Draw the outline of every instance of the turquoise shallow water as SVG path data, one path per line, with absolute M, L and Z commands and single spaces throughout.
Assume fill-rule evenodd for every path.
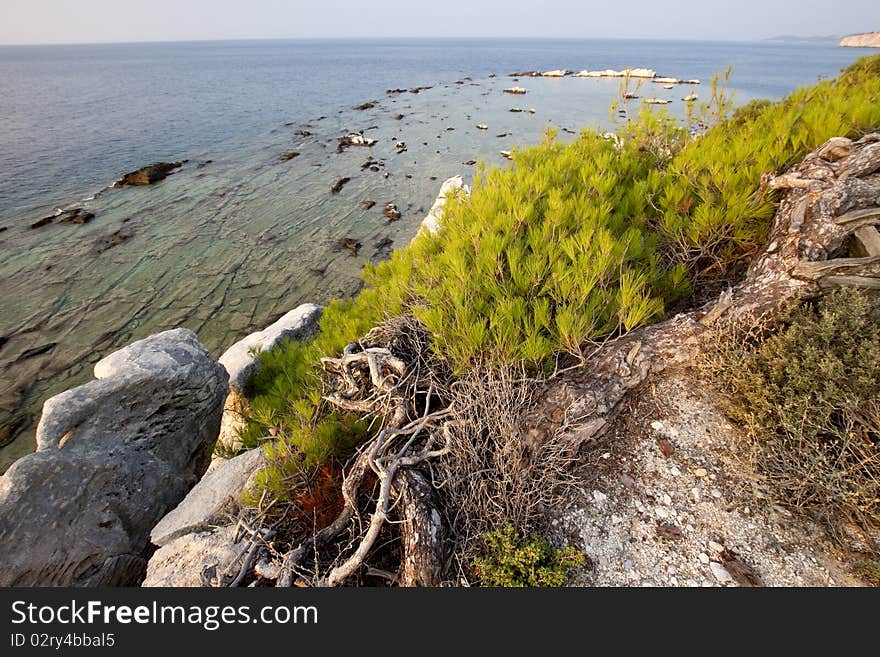
M 728 65 L 734 65 L 733 85 L 740 103 L 755 97 L 775 98 L 846 66 L 865 51 L 814 46 L 616 41 L 402 41 L 256 42 L 0 48 L 0 229 L 0 369 L 0 424 L 16 441 L 0 450 L 0 469 L 33 448 L 33 425 L 44 398 L 87 380 L 94 361 L 128 342 L 177 325 L 192 328 L 214 354 L 298 304 L 354 293 L 363 262 L 386 257 L 389 249 L 408 243 L 445 177 L 474 174 L 473 159 L 504 166 L 498 151 L 537 141 L 548 126 L 560 127 L 563 140 L 584 127 L 606 127 L 617 80 L 523 78 L 517 84 L 529 89 L 525 97 L 504 94 L 512 70 L 650 67 L 664 75 L 705 80 Z M 181 170 L 153 188 L 107 189 L 118 175 L 156 160 L 189 160 Z M 89 224 L 29 227 L 56 207 L 83 206 L 97 215 Z M 337 137 L 362 129 L 377 145 L 336 153 Z M 651 94 L 672 99 L 671 110 L 680 111 L 684 94 L 705 91 L 706 85 L 665 90 L 651 84 Z M 344 236 L 364 244 L 356 258 L 335 245 Z M 404 216 L 390 224 L 381 212 L 387 202 L 396 202 Z M 417 94 L 385 94 L 386 89 L 418 86 L 433 86 Z M 384 163 L 377 173 L 361 167 L 369 156 Z M 330 186 L 343 176 L 352 178 L 336 195 Z M 278 156 L 291 149 L 302 154 L 285 163 Z M 379 103 L 363 112 L 353 107 L 371 99 Z M 377 202 L 369 211 L 360 203 L 367 198 Z M 536 112 L 510 113 L 514 105 Z

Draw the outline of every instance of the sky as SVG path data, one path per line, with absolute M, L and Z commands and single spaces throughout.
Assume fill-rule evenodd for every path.
M 0 44 L 84 43 L 275 38 L 430 37 L 467 37 L 646 38 L 724 40 L 758 40 L 782 34 L 808 36 L 880 31 L 880 0 L 648 0 L 464 0 L 174 0 L 150 0 L 146 2 L 120 2 L 116 0 L 0 0 Z

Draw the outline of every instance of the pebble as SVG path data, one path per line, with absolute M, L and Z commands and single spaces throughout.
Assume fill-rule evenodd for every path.
M 700 494 L 698 489 L 696 488 L 692 488 L 690 492 L 691 496 L 695 503 L 700 501 Z
M 600 505 L 604 503 L 607 499 L 607 495 L 598 490 L 593 490 L 592 495 L 595 502 Z
M 704 553 L 699 553 L 699 561 L 705 565 L 709 565 L 710 564 L 710 560 L 709 556 Z
M 665 427 L 664 426 L 662 422 L 658 420 L 654 420 L 656 421 L 652 421 L 650 426 L 655 430 L 661 432 L 663 431 Z
M 714 541 L 709 541 L 708 545 L 709 549 L 716 553 L 721 553 L 725 550 L 724 546 Z
M 698 478 L 703 478 L 707 476 L 708 474 L 707 470 L 703 468 L 698 468 L 694 470 L 694 475 Z
M 655 509 L 656 516 L 662 519 L 668 518 L 669 514 L 669 510 L 665 507 L 661 506 L 657 506 Z
M 671 497 L 667 494 L 663 494 L 661 499 L 662 499 L 663 504 L 669 507 L 672 503 Z
M 681 475 L 681 472 L 678 467 L 672 466 L 669 471 L 672 476 L 677 477 Z
M 716 488 L 717 489 L 712 489 L 711 494 L 714 498 L 719 499 L 723 496 L 720 490 Z
M 712 574 L 718 582 L 720 584 L 725 585 L 734 581 L 729 572 L 719 563 L 715 562 L 711 562 L 709 565 Z

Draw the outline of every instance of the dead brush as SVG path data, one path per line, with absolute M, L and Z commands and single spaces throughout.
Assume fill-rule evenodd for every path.
M 453 535 L 454 553 L 460 572 L 464 573 L 483 547 L 483 537 L 488 533 L 511 525 L 521 535 L 527 535 L 538 527 L 546 510 L 562 504 L 566 487 L 573 481 L 569 468 L 575 460 L 577 447 L 563 429 L 547 435 L 530 432 L 523 416 L 533 405 L 541 382 L 527 376 L 524 365 L 516 367 L 476 366 L 465 377 L 451 385 L 450 394 L 454 420 L 450 453 L 433 466 L 436 478 L 440 481 L 440 493 Z
M 791 311 L 786 324 L 769 324 L 751 316 L 707 332 L 701 369 L 725 394 L 726 412 L 746 429 L 737 459 L 760 474 L 762 492 L 782 505 L 821 520 L 832 537 L 841 541 L 857 532 L 864 550 L 880 553 L 880 329 L 877 298 L 854 288 L 842 288 L 817 303 Z

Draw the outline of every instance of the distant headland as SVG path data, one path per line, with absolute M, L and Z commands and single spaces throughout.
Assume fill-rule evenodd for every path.
M 846 36 L 840 41 L 839 45 L 843 47 L 871 47 L 880 48 L 880 32 L 870 32 L 868 33 L 857 34 Z

